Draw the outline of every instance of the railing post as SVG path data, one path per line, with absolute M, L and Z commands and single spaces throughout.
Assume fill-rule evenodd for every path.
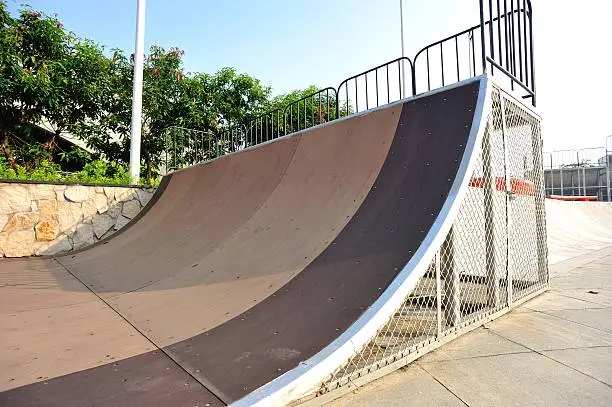
M 531 80 L 531 89 L 533 93 L 533 99 L 532 97 L 533 106 L 536 107 L 536 97 L 535 74 L 534 52 L 533 33 L 533 12 L 531 2 L 530 0 L 526 0 L 529 6 L 529 31 L 530 53 L 530 58 Z
M 405 82 L 406 78 L 405 71 L 405 59 L 402 59 L 405 57 L 404 46 L 404 35 L 403 12 L 403 2 L 404 1 L 400 0 L 400 29 L 401 41 L 402 63 L 402 74 L 403 82 L 402 87 L 399 91 L 403 91 L 403 98 L 406 98 L 406 86 Z M 367 84 L 366 86 L 366 92 L 367 90 Z M 402 99 L 401 95 L 399 99 Z M 367 74 L 366 77 L 367 80 Z
M 492 0 L 489 0 L 489 49 L 491 60 L 495 61 L 494 35 L 493 26 L 493 7 Z M 491 70 L 491 74 L 493 75 L 494 73 L 494 69 L 492 65 Z
M 416 77 L 415 66 L 414 62 L 411 61 L 411 71 L 412 89 L 412 95 L 415 96 L 416 96 Z
M 219 140 L 216 139 L 216 136 L 215 139 L 215 143 L 216 157 L 219 157 Z M 224 133 L 221 133 L 221 137 L 222 135 Z
M 289 118 L 287 114 L 287 109 L 288 109 L 293 105 L 289 105 L 283 108 L 283 112 L 284 130 L 284 135 L 286 135 L 292 133 L 292 131 L 288 130 L 288 126 L 290 125 L 292 126 L 292 112 L 293 111 L 289 112 L 290 114 Z
M 172 159 L 173 164 L 173 168 L 176 169 L 177 159 L 177 147 L 176 134 L 177 133 L 173 132 L 173 151 L 174 149 L 173 157 L 173 161 Z
M 481 50 L 482 64 L 483 74 L 487 73 L 486 49 L 485 40 L 485 31 L 484 8 L 484 0 L 479 0 L 480 11 L 481 45 Z
M 168 155 L 169 143 L 168 139 L 169 139 L 168 131 L 167 129 L 164 133 L 164 175 L 168 173 Z

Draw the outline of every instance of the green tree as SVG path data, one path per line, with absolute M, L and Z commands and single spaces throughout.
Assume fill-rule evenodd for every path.
M 198 73 L 185 75 L 182 84 L 184 102 L 179 104 L 183 110 L 179 116 L 178 125 L 167 129 L 167 144 L 169 148 L 166 155 L 171 167 L 174 167 L 212 158 L 235 149 L 245 133 L 233 132 L 235 145 L 231 145 L 229 134 L 230 129 L 241 128 L 253 118 L 260 114 L 269 104 L 270 88 L 262 85 L 260 81 L 244 73 L 239 73 L 233 68 L 226 67 L 213 74 Z
M 143 96 L 141 150 L 144 174 L 148 184 L 152 184 L 158 168 L 165 145 L 163 134 L 166 128 L 179 124 L 189 110 L 182 83 L 185 77 L 181 60 L 183 52 L 177 48 L 167 50 L 157 46 L 152 46 L 145 58 L 143 73 Z M 99 152 L 109 160 L 127 163 L 129 159 L 133 66 L 133 62 L 117 49 L 105 68 L 105 78 L 94 91 L 103 88 L 103 100 L 100 105 L 101 113 L 98 118 L 78 124 L 74 127 L 76 136 L 86 141 L 87 145 Z
M 225 128 L 232 125 L 236 126 L 246 124 L 253 118 L 263 113 L 269 106 L 269 99 L 271 92 L 270 87 L 263 86 L 259 80 L 246 74 L 240 74 L 233 68 L 225 67 L 214 74 L 210 79 L 210 90 L 212 95 L 213 109 L 217 118 L 217 123 L 220 127 Z
M 146 57 L 143 75 L 142 141 L 141 152 L 144 163 L 147 183 L 151 184 L 154 174 L 160 163 L 162 153 L 166 147 L 163 135 L 165 129 L 179 123 L 181 115 L 185 111 L 182 82 L 185 76 L 182 64 L 183 51 L 177 48 L 171 48 L 167 51 L 161 47 L 152 46 L 149 53 Z
M 113 61 L 105 56 L 102 47 L 88 40 L 79 40 L 71 37 L 68 52 L 64 57 L 61 69 L 57 70 L 56 75 L 52 80 L 52 93 L 48 104 L 43 111 L 43 115 L 53 129 L 55 138 L 63 132 L 78 129 L 79 124 L 83 122 L 98 122 L 106 113 L 104 109 L 107 99 L 112 91 L 112 67 Z
M 0 116 L 0 134 L 4 156 L 11 167 L 15 167 L 17 160 L 28 167 L 41 165 L 42 161 L 52 161 L 57 143 L 57 137 L 63 132 L 78 129 L 83 121 L 98 122 L 104 112 L 103 105 L 112 86 L 110 79 L 112 61 L 104 55 L 102 47 L 88 40 L 80 40 L 73 34 L 66 31 L 59 20 L 28 9 L 22 10 L 17 18 L 12 18 L 8 15 L 4 2 L 0 2 Z M 46 136 L 46 132 L 36 131 L 34 126 L 43 122 L 52 128 L 52 135 L 41 144 L 31 135 Z M 18 141 L 24 142 L 20 147 Z
M 49 161 L 58 135 L 65 131 L 73 133 L 95 151 L 90 160 L 101 158 L 125 164 L 129 159 L 133 66 L 133 61 L 120 50 L 113 50 L 108 58 L 103 47 L 66 31 L 59 20 L 29 9 L 21 10 L 18 17 L 10 17 L 5 2 L 0 0 L 0 141 L 6 165 L 14 168 L 17 161 L 30 161 L 35 168 L 45 161 Z M 180 160 L 203 159 L 252 143 L 245 134 L 252 120 L 271 108 L 276 108 L 276 132 L 284 131 L 285 107 L 317 90 L 313 88 L 295 92 L 270 100 L 271 89 L 255 78 L 227 66 L 213 74 L 185 72 L 182 61 L 183 53 L 180 49 L 152 46 L 145 58 L 143 89 L 141 171 L 149 184 L 156 176 L 167 146 L 167 129 L 188 128 L 195 129 L 196 143 L 188 133 L 181 133 L 182 144 L 172 152 Z M 320 94 L 301 102 L 309 117 L 304 124 L 309 126 L 332 119 L 336 101 L 334 96 Z M 33 142 L 28 136 L 33 126 L 43 120 L 52 127 L 52 136 L 42 145 Z M 303 125 L 291 118 L 287 127 L 293 131 Z M 64 161 L 84 158 L 82 154 L 64 155 Z M 227 130 L 232 130 L 233 146 L 227 144 Z M 17 140 L 25 140 L 24 147 L 16 150 Z
M 7 13 L 5 1 L 0 1 L 0 140 L 3 152 L 9 166 L 14 168 L 16 163 L 12 148 L 16 136 L 24 125 L 38 122 L 54 103 L 54 81 L 61 73 L 67 50 L 66 34 L 61 24 L 57 19 L 45 16 L 38 12 L 27 9 L 20 12 L 19 18 L 13 18 Z
M 172 162 L 192 162 L 186 157 L 213 157 L 210 152 L 202 149 L 215 150 L 221 133 L 233 123 L 244 123 L 262 111 L 269 103 L 270 89 L 251 76 L 238 73 L 234 68 L 224 68 L 212 75 L 201 73 L 189 73 L 184 70 L 182 61 L 183 51 L 177 48 L 166 49 L 153 45 L 146 56 L 143 75 L 142 139 L 141 150 L 145 177 L 149 183 L 157 174 L 159 167 L 167 156 L 163 153 L 172 148 Z M 133 64 L 119 53 L 115 54 L 110 76 L 112 97 L 106 97 L 103 110 L 109 114 L 96 121 L 80 126 L 76 132 L 91 147 L 102 153 L 110 159 L 127 162 L 129 155 L 129 144 Z M 197 139 L 191 140 L 190 133 L 175 130 L 180 127 L 198 130 L 193 133 Z M 169 135 L 172 142 L 169 146 Z
M 223 154 L 251 144 L 252 137 L 248 136 L 249 127 L 255 119 L 269 109 L 270 103 L 271 87 L 262 85 L 259 80 L 244 73 L 238 73 L 235 68 L 225 67 L 214 74 L 211 79 L 211 92 L 213 96 L 213 104 L 212 108 L 216 117 L 217 128 L 215 132 L 220 146 L 219 154 Z
M 101 91 L 101 99 L 99 103 L 99 113 L 97 117 L 87 119 L 74 123 L 71 127 L 71 131 L 79 138 L 86 142 L 87 146 L 101 154 L 106 160 L 128 163 L 129 159 L 129 138 L 131 121 L 132 79 L 133 66 L 120 49 L 113 49 L 113 54 L 105 65 L 106 69 L 99 73 L 103 79 L 98 78 L 97 90 Z

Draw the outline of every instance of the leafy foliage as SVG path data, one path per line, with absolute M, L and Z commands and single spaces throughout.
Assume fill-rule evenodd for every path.
M 109 163 L 101 160 L 94 160 L 84 166 L 82 171 L 65 176 L 65 181 L 70 182 L 85 182 L 111 184 L 130 184 L 131 180 L 128 167 L 126 165 L 113 162 Z
M 295 90 L 289 93 L 278 96 L 272 101 L 273 106 L 278 107 L 284 107 L 284 121 L 287 128 L 285 133 L 289 133 L 318 125 L 337 118 L 335 89 L 320 89 L 314 86 L 311 86 L 303 90 Z
M 72 173 L 64 173 L 59 165 L 47 160 L 41 161 L 33 170 L 17 164 L 13 167 L 9 166 L 5 157 L 0 157 L 0 179 L 39 181 L 44 181 L 104 184 L 113 184 L 124 185 L 131 184 L 131 181 L 128 167 L 124 164 L 114 163 L 110 163 L 100 160 L 94 160 L 86 164 L 82 170 Z M 158 183 L 160 179 L 157 179 L 152 181 L 153 186 Z
M 60 62 L 65 51 L 62 26 L 58 21 L 30 10 L 22 10 L 19 17 L 15 19 L 8 14 L 5 3 L 1 1 L 0 6 L 0 138 L 2 149 L 9 166 L 15 166 L 15 161 L 11 148 L 11 137 L 17 133 L 20 126 L 32 122 L 37 122 L 52 102 L 53 81 L 63 68 Z
M 0 2 L 0 75 L 0 137 L 3 152 L 9 166 L 13 167 L 19 162 L 27 167 L 40 165 L 42 149 L 48 152 L 45 158 L 51 158 L 57 146 L 57 138 L 63 131 L 71 131 L 85 121 L 97 121 L 105 112 L 103 105 L 113 85 L 110 79 L 113 61 L 104 56 L 103 48 L 88 40 L 82 40 L 67 32 L 59 20 L 28 8 L 21 11 L 17 19 L 9 16 L 4 2 Z M 31 126 L 46 123 L 52 130 L 40 147 L 32 145 Z M 20 144 L 30 145 L 25 152 Z
M 108 52 L 100 45 L 66 31 L 59 20 L 26 7 L 15 18 L 9 15 L 4 0 L 0 0 L 0 146 L 3 159 L 1 177 L 48 180 L 73 180 L 92 182 L 129 182 L 125 169 L 129 160 L 133 65 L 133 58 L 115 48 Z M 172 133 L 173 147 L 171 161 L 178 162 L 211 158 L 237 147 L 252 144 L 258 140 L 249 137 L 248 132 L 266 131 L 284 134 L 334 119 L 337 111 L 335 92 L 320 92 L 314 87 L 271 98 L 271 89 L 255 78 L 227 66 L 212 74 L 187 72 L 183 66 L 184 51 L 175 47 L 167 49 L 153 45 L 147 52 L 144 62 L 141 153 L 141 178 L 151 185 L 159 178 L 160 166 L 167 166 L 169 129 L 196 129 L 188 132 Z M 78 148 L 61 148 L 63 133 L 69 133 L 83 141 L 91 153 Z M 232 147 L 225 136 L 229 131 L 241 133 L 232 140 L 237 144 Z M 269 121 L 261 114 L 274 108 L 276 117 Z M 260 117 L 260 129 L 253 129 L 253 119 Z M 74 175 L 62 175 L 62 168 L 73 171 Z M 51 130 L 46 132 L 37 127 L 42 124 Z
M 231 123 L 240 123 L 259 112 L 267 103 L 270 90 L 262 86 L 258 80 L 225 67 L 214 75 L 186 73 L 182 65 L 183 51 L 177 48 L 164 49 L 153 45 L 145 59 L 143 78 L 142 138 L 141 151 L 144 175 L 148 182 L 156 177 L 166 146 L 165 130 L 177 125 L 217 134 Z M 105 99 L 104 110 L 111 113 L 95 121 L 82 122 L 73 127 L 74 133 L 86 142 L 88 146 L 100 152 L 111 161 L 128 162 L 131 109 L 132 74 L 133 68 L 131 61 L 119 53 L 115 53 L 110 70 L 113 94 Z

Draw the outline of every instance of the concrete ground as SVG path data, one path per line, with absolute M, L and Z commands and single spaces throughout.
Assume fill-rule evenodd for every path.
M 463 406 L 612 406 L 612 244 L 603 245 L 599 240 L 599 247 L 579 256 L 564 255 L 553 248 L 551 255 L 564 260 L 550 265 L 551 289 L 500 318 L 457 339 L 424 356 L 405 367 L 328 404 L 335 407 L 346 406 Z M 568 250 L 573 245 L 566 241 Z M 556 229 L 549 236 L 558 234 Z

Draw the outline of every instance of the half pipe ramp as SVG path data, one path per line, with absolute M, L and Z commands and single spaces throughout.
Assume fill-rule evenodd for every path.
M 0 301 L 3 332 L 0 366 L 5 373 L 0 382 L 0 404 L 10 406 L 49 405 L 173 405 L 282 404 L 303 396 L 352 356 L 381 327 L 426 270 L 449 230 L 469 183 L 485 129 L 491 86 L 484 76 L 285 137 L 167 175 L 145 212 L 118 234 L 91 247 L 70 254 L 49 258 L 8 260 L 0 262 Z

